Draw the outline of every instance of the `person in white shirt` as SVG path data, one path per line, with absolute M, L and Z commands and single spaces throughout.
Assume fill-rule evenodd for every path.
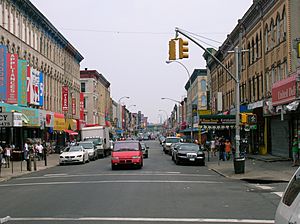
M 4 155 L 6 163 L 5 162 L 5 167 L 9 168 L 10 164 L 10 161 L 12 149 L 9 145 L 6 145 L 4 149 Z
M 44 159 L 43 158 L 43 147 L 40 142 L 36 145 L 36 148 L 35 148 L 38 155 L 38 160 Z
M 214 139 L 212 139 L 211 142 L 210 147 L 211 145 L 211 151 L 213 156 L 216 156 L 216 143 Z

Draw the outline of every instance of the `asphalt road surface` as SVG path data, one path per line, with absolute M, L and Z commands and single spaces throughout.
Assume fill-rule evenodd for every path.
M 242 181 L 227 179 L 208 169 L 207 166 L 175 165 L 170 156 L 163 153 L 161 147 L 157 141 L 147 141 L 149 148 L 149 158 L 144 160 L 144 167 L 140 169 L 129 169 L 111 170 L 109 157 L 81 165 L 74 165 L 58 166 L 0 183 L 0 223 L 33 224 L 57 224 L 81 223 L 85 224 L 96 223 L 120 223 L 124 224 L 139 223 L 259 223 L 274 223 L 275 211 L 280 199 L 276 192 Z

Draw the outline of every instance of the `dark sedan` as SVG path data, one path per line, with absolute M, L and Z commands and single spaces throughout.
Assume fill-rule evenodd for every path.
M 178 165 L 182 163 L 191 163 L 204 166 L 205 164 L 205 154 L 199 147 L 199 145 L 192 143 L 181 143 L 181 144 L 174 148 L 173 151 L 174 162 Z

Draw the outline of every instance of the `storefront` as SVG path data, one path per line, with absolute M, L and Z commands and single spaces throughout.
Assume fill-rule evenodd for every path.
M 296 98 L 298 94 L 297 91 L 297 80 L 298 74 L 294 74 L 283 80 L 277 82 L 273 85 L 272 90 L 272 99 L 273 115 L 270 120 L 271 144 L 271 153 L 274 155 L 286 157 L 291 157 L 291 144 L 293 136 L 298 136 L 298 141 L 300 140 L 299 136 L 300 132 L 298 104 L 299 104 Z

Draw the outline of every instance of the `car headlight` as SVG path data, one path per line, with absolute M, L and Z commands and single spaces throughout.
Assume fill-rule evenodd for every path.
M 61 156 L 59 157 L 63 159 L 65 157 Z
M 111 157 L 111 160 L 119 160 L 119 157 Z
M 77 157 L 82 157 L 82 155 L 77 155 Z
M 138 159 L 142 157 L 139 156 L 132 156 L 132 159 Z

